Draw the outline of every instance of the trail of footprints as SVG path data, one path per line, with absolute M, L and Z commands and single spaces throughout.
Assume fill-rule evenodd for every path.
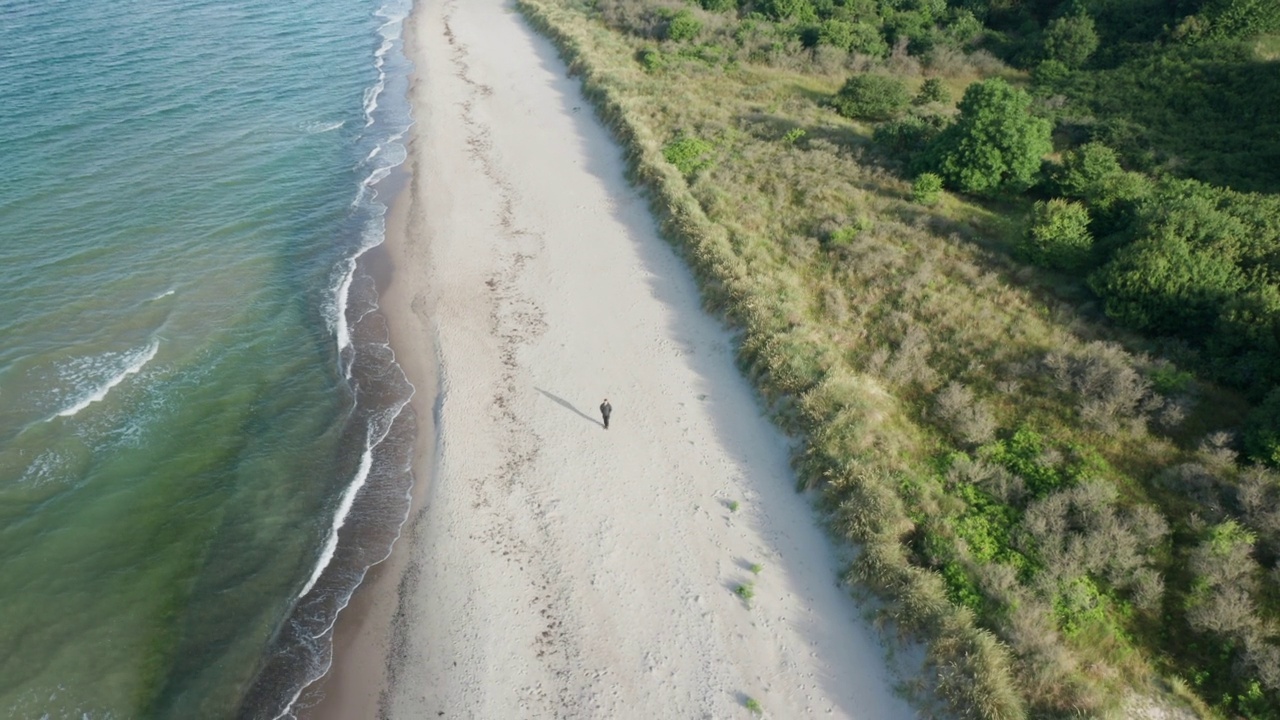
M 472 480 L 476 508 L 487 511 L 491 523 L 478 539 L 495 554 L 505 559 L 515 573 L 522 573 L 533 597 L 528 609 L 538 614 L 540 629 L 532 640 L 552 687 L 535 680 L 521 690 L 524 701 L 554 708 L 556 716 L 577 715 L 577 697 L 573 688 L 582 682 L 571 675 L 580 643 L 564 625 L 566 603 L 549 578 L 557 576 L 549 560 L 558 557 L 550 530 L 548 509 L 539 488 L 526 485 L 526 471 L 538 458 L 541 439 L 516 410 L 521 387 L 527 386 L 519 362 L 520 351 L 543 334 L 547 326 L 542 308 L 518 288 L 526 267 L 544 248 L 544 239 L 539 233 L 520 226 L 515 212 L 516 192 L 494 163 L 492 131 L 476 118 L 476 102 L 492 95 L 492 88 L 472 78 L 468 48 L 458 40 L 449 22 L 457 3 L 447 5 L 444 34 L 452 49 L 455 76 L 473 90 L 471 97 L 462 103 L 462 116 L 468 131 L 467 152 L 494 189 L 499 207 L 496 222 L 501 256 L 498 269 L 485 282 L 491 300 L 490 331 L 498 341 L 498 354 L 502 369 L 490 406 L 491 419 L 504 458 L 495 473 Z

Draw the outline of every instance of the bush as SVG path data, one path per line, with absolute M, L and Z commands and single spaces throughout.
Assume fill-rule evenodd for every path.
M 905 84 L 900 80 L 892 76 L 868 73 L 854 76 L 848 79 L 831 101 L 832 106 L 844 117 L 872 120 L 887 120 L 901 113 L 909 105 L 909 95 Z
M 1271 391 L 1263 402 L 1249 416 L 1244 437 L 1245 451 L 1252 459 L 1274 467 L 1280 467 L 1280 387 Z
M 666 66 L 666 57 L 660 50 L 650 47 L 639 49 L 636 54 L 636 59 L 647 72 L 655 72 Z
M 947 103 L 951 101 L 951 96 L 942 82 L 939 78 L 930 78 L 925 80 L 917 94 L 912 101 L 914 105 L 923 105 L 931 103 Z
M 937 115 L 923 115 L 911 114 L 900 119 L 887 122 L 877 126 L 873 134 L 873 140 L 890 153 L 909 161 L 924 151 L 937 137 L 947 122 L 944 117 Z
M 663 147 L 663 155 L 666 160 L 673 165 L 686 177 L 711 164 L 714 147 L 710 142 L 693 136 L 682 135 Z
M 1020 253 L 1029 261 L 1042 267 L 1067 271 L 1078 271 L 1089 263 L 1093 240 L 1088 227 L 1090 219 L 1088 211 L 1082 204 L 1056 198 L 1047 202 L 1037 201 L 1034 206 L 1032 224 L 1019 246 Z
M 860 22 L 852 25 L 850 42 L 847 48 L 848 51 L 877 58 L 889 56 L 890 48 L 879 27 L 870 23 Z
M 817 13 L 810 0 L 761 0 L 757 6 L 762 13 L 771 19 L 778 21 L 811 22 L 817 19 Z
M 1039 95 L 1049 95 L 1061 91 L 1067 83 L 1071 77 L 1071 70 L 1060 61 L 1049 59 L 1041 62 L 1032 70 L 1031 77 L 1033 86 Z
M 943 183 L 941 178 L 933 173 L 922 173 L 913 181 L 912 192 L 913 200 L 918 203 L 926 205 L 936 204 L 941 197 Z
M 945 387 L 935 396 L 933 414 L 936 421 L 947 431 L 964 445 L 973 446 L 981 445 L 993 439 L 997 425 L 993 415 L 984 403 L 976 398 L 970 390 L 960 383 L 952 382 Z
M 1124 172 L 1115 151 L 1100 142 L 1091 142 L 1064 152 L 1062 165 L 1053 173 L 1053 179 L 1060 193 L 1068 197 L 1081 200 L 1104 207 L 1109 206 L 1117 199 L 1110 194 L 1115 178 Z
M 664 34 L 665 39 L 675 42 L 691 40 L 697 37 L 702 28 L 702 23 L 694 17 L 693 13 L 685 8 L 670 16 Z
M 700 0 L 701 7 L 709 12 L 722 13 L 737 9 L 737 4 L 736 0 Z

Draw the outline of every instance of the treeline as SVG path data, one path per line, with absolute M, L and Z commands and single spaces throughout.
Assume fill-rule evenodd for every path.
M 891 1 L 887 0 L 562 0 L 566 13 L 526 0 L 521 5 L 557 42 L 629 152 L 636 179 L 650 189 L 665 232 L 685 250 L 710 303 L 744 332 L 738 357 L 783 426 L 805 438 L 797 462 L 804 484 L 821 487 L 835 529 L 864 547 L 850 575 L 883 596 L 885 617 L 929 642 L 934 690 L 959 716 L 1008 718 L 1124 714 L 1134 692 L 1156 678 L 1202 713 L 1257 718 L 1280 716 L 1280 476 L 1266 464 L 1280 464 L 1280 205 L 1275 102 L 1280 98 L 1273 32 L 1280 31 L 1280 4 L 1264 0 Z

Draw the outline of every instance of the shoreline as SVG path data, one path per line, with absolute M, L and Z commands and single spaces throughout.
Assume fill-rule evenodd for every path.
M 883 649 L 838 578 L 840 561 L 806 497 L 794 494 L 788 441 L 769 423 L 733 361 L 732 336 L 704 312 L 690 272 L 659 236 L 645 199 L 626 182 L 622 152 L 592 112 L 549 41 L 534 31 L 506 0 L 417 0 L 405 26 L 405 53 L 415 66 L 409 89 L 414 121 L 406 142 L 408 181 L 389 209 L 386 243 L 393 271 L 382 302 L 397 359 L 416 390 L 412 405 L 419 421 L 411 512 L 389 559 L 373 568 L 337 621 L 331 670 L 304 693 L 294 711 L 300 717 L 623 717 L 639 708 L 667 708 L 676 716 L 737 714 L 753 699 L 773 716 L 914 717 L 914 712 L 894 692 Z M 607 434 L 593 410 L 602 395 L 610 396 L 616 411 Z
M 416 390 L 410 403 L 417 420 L 418 433 L 414 440 L 413 483 L 407 518 L 387 559 L 371 567 L 336 620 L 333 632 L 331 666 L 325 674 L 306 688 L 295 703 L 293 713 L 296 717 L 317 720 L 343 720 L 379 717 L 379 704 L 388 685 L 389 660 L 395 641 L 393 621 L 398 607 L 400 582 L 410 563 L 410 554 L 401 548 L 414 533 L 431 479 L 436 429 L 432 413 L 437 391 L 435 354 L 428 335 L 415 335 L 429 319 L 429 314 L 413 309 L 426 307 L 415 303 L 413 286 L 400 276 L 397 258 L 409 249 L 415 157 L 411 137 L 406 142 L 408 157 L 398 171 L 404 173 L 404 182 L 388 205 L 383 250 L 378 269 L 380 276 L 379 310 L 387 321 L 391 345 L 398 364 Z M 413 40 L 406 25 L 405 47 Z
M 390 344 L 399 366 L 415 389 L 410 405 L 416 416 L 418 431 L 414 441 L 412 472 L 414 477 L 406 522 L 387 559 L 371 567 L 336 620 L 333 632 L 330 670 L 304 690 L 294 705 L 294 716 L 311 720 L 344 720 L 379 717 L 381 705 L 391 683 L 390 667 L 397 640 L 394 622 L 400 603 L 400 584 L 411 563 L 411 554 L 405 549 L 417 528 L 434 469 L 436 432 L 434 410 L 438 392 L 436 354 L 430 330 L 430 308 L 404 270 L 415 264 L 409 255 L 428 251 L 413 239 L 422 223 L 414 214 L 414 186 L 418 169 L 412 125 L 405 136 L 406 160 L 396 170 L 402 177 L 388 205 L 379 269 L 379 310 L 387 322 Z M 413 61 L 415 36 L 413 18 L 421 1 L 417 1 L 404 22 L 402 38 L 405 57 Z M 416 69 L 408 78 L 412 104 Z

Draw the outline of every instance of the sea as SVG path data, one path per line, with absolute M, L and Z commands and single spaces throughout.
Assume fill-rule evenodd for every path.
M 378 302 L 387 204 L 404 181 L 408 75 L 402 33 L 412 0 L 0 0 L 0 718 L 274 718 L 290 716 L 299 691 L 329 668 L 333 621 L 371 565 L 385 558 L 407 515 L 416 420 L 407 402 L 415 390 L 396 364 Z

